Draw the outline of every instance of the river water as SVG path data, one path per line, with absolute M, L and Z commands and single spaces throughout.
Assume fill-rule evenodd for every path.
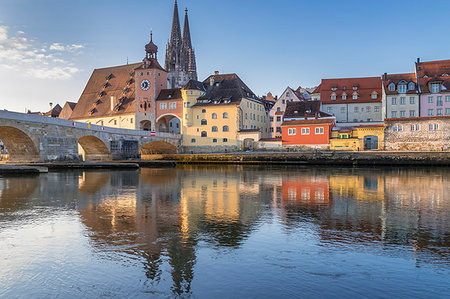
M 0 298 L 39 298 L 154 297 L 237 298 L 348 297 L 368 297 L 449 298 L 450 291 L 450 170 L 441 168 L 382 169 L 213 166 L 189 166 L 172 169 L 143 169 L 139 171 L 69 172 L 50 173 L 36 177 L 0 177 Z

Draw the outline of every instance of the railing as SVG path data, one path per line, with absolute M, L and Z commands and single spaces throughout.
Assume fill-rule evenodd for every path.
M 65 127 L 71 127 L 83 130 L 95 131 L 100 132 L 104 132 L 114 134 L 128 135 L 148 137 L 152 136 L 164 138 L 178 139 L 182 138 L 180 134 L 157 132 L 152 134 L 150 131 L 136 130 L 126 129 L 107 127 L 69 120 L 61 119 L 38 115 L 7 111 L 8 110 L 0 110 L 0 126 L 1 124 L 1 119 L 7 119 L 11 120 L 29 122 L 54 125 Z

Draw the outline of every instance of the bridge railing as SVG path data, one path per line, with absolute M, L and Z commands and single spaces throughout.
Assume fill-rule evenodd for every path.
M 54 125 L 56 126 L 71 127 L 83 130 L 87 130 L 97 132 L 104 132 L 114 134 L 128 135 L 137 136 L 148 137 L 153 136 L 163 138 L 170 138 L 179 139 L 181 135 L 179 134 L 168 133 L 158 132 L 152 134 L 150 131 L 135 130 L 107 127 L 69 120 L 61 119 L 38 115 L 15 112 L 4 110 L 0 110 L 0 127 L 1 125 L 1 120 L 4 119 L 19 121 Z

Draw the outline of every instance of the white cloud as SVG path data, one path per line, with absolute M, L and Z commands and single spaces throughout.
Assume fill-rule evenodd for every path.
M 7 26 L 0 26 L 0 68 L 11 70 L 16 70 L 25 71 L 28 76 L 40 79 L 59 79 L 63 80 L 70 79 L 73 75 L 79 71 L 70 60 L 74 56 L 71 54 L 78 54 L 85 46 L 77 44 L 64 45 L 59 43 L 52 43 L 50 47 L 22 36 L 26 33 L 19 31 L 14 36 L 9 37 Z M 50 49 L 50 54 L 47 54 Z M 72 55 L 67 55 L 69 53 Z

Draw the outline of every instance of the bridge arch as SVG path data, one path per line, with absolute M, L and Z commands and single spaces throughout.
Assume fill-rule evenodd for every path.
M 154 141 L 146 144 L 139 149 L 139 152 L 141 156 L 144 160 L 146 155 L 163 154 L 175 154 L 178 152 L 178 148 L 174 145 L 170 143 L 162 141 Z
M 0 126 L 0 139 L 3 143 L 5 147 L 8 152 L 10 161 L 18 162 L 23 161 L 30 162 L 35 162 L 39 160 L 39 153 L 35 143 L 27 134 L 19 129 L 13 127 L 7 126 Z
M 181 119 L 177 115 L 169 113 L 168 113 L 158 117 L 156 121 L 156 127 L 158 132 L 172 133 L 176 134 L 180 134 L 181 130 Z
M 94 136 L 85 136 L 78 139 L 78 143 L 82 149 L 81 153 L 84 161 L 107 161 L 111 160 L 111 156 L 108 148 L 103 141 L 98 138 Z

